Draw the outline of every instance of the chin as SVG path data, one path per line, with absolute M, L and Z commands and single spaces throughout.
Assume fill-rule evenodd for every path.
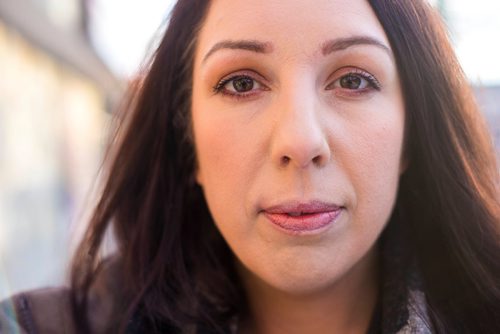
M 321 275 L 308 275 L 306 278 L 304 275 L 300 276 L 291 276 L 284 279 L 278 279 L 273 282 L 268 282 L 268 284 L 278 291 L 287 295 L 298 297 L 304 297 L 318 294 L 334 287 L 342 275 L 331 275 L 327 278 L 324 273 Z
M 304 256 L 300 259 L 295 258 L 295 261 L 278 261 L 275 263 L 258 264 L 254 266 L 250 263 L 251 269 L 240 262 L 239 267 L 240 274 L 246 283 L 255 286 L 265 289 L 271 289 L 283 293 L 296 296 L 302 296 L 309 295 L 321 292 L 335 285 L 335 283 L 346 274 L 345 264 L 338 264 L 326 263 L 322 261 L 312 261 L 310 257 Z
M 245 284 L 264 289 L 299 297 L 304 297 L 323 293 L 354 280 L 361 279 L 369 275 L 372 270 L 376 255 L 375 246 L 367 249 L 357 248 L 357 252 L 347 252 L 343 249 L 317 249 L 313 250 L 306 248 L 296 247 L 291 250 L 269 257 L 263 262 L 258 262 L 259 258 L 253 258 L 244 265 L 239 261 L 239 270 Z M 342 254 L 350 256 L 339 256 Z M 356 247 L 346 247 L 351 249 Z

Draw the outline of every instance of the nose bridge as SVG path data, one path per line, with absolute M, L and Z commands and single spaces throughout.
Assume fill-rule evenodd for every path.
M 273 143 L 272 148 L 273 160 L 282 166 L 290 164 L 303 168 L 313 164 L 320 166 L 326 162 L 330 156 L 327 135 L 321 122 L 320 103 L 318 93 L 313 80 L 302 74 L 297 73 L 294 75 L 289 75 L 288 80 L 281 85 L 280 93 L 275 106 L 276 110 L 277 118 L 274 129 Z

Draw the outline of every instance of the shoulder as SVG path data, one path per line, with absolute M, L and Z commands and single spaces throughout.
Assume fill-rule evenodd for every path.
M 16 295 L 0 303 L 0 333 L 24 333 L 28 334 L 35 333 L 75 333 L 74 324 L 72 320 L 71 309 L 69 294 L 69 289 L 65 288 L 45 288 L 22 293 Z
M 40 289 L 19 293 L 5 300 L 0 303 L 0 334 L 8 333 L 35 334 L 57 334 L 61 333 L 68 334 L 76 333 L 75 321 L 73 314 L 71 300 L 71 289 L 66 287 Z M 87 317 L 92 333 L 106 333 L 116 315 L 123 307 L 124 302 L 120 290 L 118 265 L 116 260 L 105 260 L 95 277 L 88 294 L 88 312 Z

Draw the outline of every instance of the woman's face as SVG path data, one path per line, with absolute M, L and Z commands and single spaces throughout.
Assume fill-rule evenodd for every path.
M 192 120 L 198 165 L 197 180 L 202 187 L 211 213 L 218 228 L 241 264 L 245 274 L 282 291 L 293 293 L 317 292 L 329 287 L 356 270 L 373 251 L 373 246 L 389 218 L 395 201 L 399 177 L 403 167 L 402 154 L 404 119 L 403 100 L 393 55 L 383 29 L 366 0 L 338 0 L 257 0 L 251 1 L 213 0 L 199 34 L 195 53 L 192 104 Z

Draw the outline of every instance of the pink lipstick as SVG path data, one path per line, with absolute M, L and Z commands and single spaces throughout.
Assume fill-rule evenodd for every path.
M 306 202 L 308 203 L 298 202 L 288 202 L 266 208 L 261 211 L 268 219 L 272 223 L 278 227 L 292 233 L 297 234 L 312 232 L 323 228 L 333 223 L 342 211 L 342 207 L 332 204 L 318 201 Z

